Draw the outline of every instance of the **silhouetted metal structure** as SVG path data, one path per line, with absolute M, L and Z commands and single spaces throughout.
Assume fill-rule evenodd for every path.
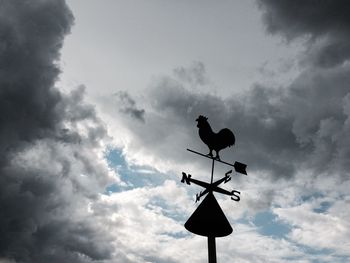
M 193 179 L 191 175 L 183 172 L 181 182 L 189 185 L 192 183 L 200 186 L 206 189 L 196 195 L 196 202 L 200 201 L 200 198 L 207 195 L 190 217 L 185 224 L 185 228 L 189 231 L 195 234 L 205 236 L 208 238 L 208 263 L 216 263 L 216 250 L 215 237 L 223 237 L 231 234 L 233 230 L 216 199 L 213 192 L 224 194 L 230 196 L 233 201 L 240 201 L 240 192 L 236 190 L 229 191 L 219 187 L 223 183 L 225 184 L 231 180 L 232 169 L 226 172 L 224 177 L 214 182 L 213 183 L 214 167 L 216 161 L 233 167 L 236 172 L 247 175 L 245 164 L 238 162 L 232 164 L 221 160 L 218 153 L 221 149 L 234 144 L 235 138 L 232 132 L 228 128 L 223 129 L 218 133 L 213 133 L 208 122 L 206 117 L 200 115 L 196 121 L 198 122 L 199 134 L 203 142 L 207 144 L 210 151 L 208 155 L 203 154 L 193 150 L 187 149 L 189 152 L 208 158 L 212 160 L 211 179 L 210 183 L 204 182 L 199 180 Z M 211 150 L 216 150 L 216 155 L 214 158 Z

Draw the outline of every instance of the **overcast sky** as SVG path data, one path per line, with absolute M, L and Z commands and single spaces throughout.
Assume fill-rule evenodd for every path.
M 194 185 L 185 185 L 180 182 L 182 170 L 203 181 L 210 180 L 210 161 L 187 152 L 186 147 L 205 153 L 209 150 L 200 140 L 195 120 L 200 115 L 206 115 L 214 131 L 228 126 L 236 136 L 236 145 L 221 152 L 222 159 L 229 162 L 239 161 L 248 164 L 248 177 L 234 173 L 224 189 L 241 191 L 241 200 L 235 203 L 226 196 L 215 195 L 233 228 L 232 235 L 217 239 L 217 262 L 350 262 L 350 137 L 350 4 L 345 0 L 294 1 L 280 0 L 229 1 L 39 0 L 2 0 L 0 4 L 0 213 L 0 263 L 92 262 L 149 263 L 207 262 L 207 242 L 205 237 L 195 236 L 182 226 L 197 206 L 194 195 L 202 189 Z M 215 170 L 215 178 L 220 179 L 229 168 L 219 164 Z

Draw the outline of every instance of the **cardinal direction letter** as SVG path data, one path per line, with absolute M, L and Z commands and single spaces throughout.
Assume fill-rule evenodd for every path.
M 205 191 L 201 191 L 201 192 L 196 194 L 196 204 L 199 200 L 200 202 L 200 198 L 208 193 L 210 191 L 207 189 L 203 190 Z
M 181 182 L 184 183 L 186 182 L 189 186 L 190 184 L 190 180 L 191 176 L 190 173 L 187 177 L 186 173 L 182 172 L 182 177 Z
M 231 195 L 234 197 L 231 197 L 231 200 L 238 202 L 240 201 L 240 191 L 233 190 L 231 193 Z
M 231 176 L 230 175 L 232 172 L 232 170 L 229 170 L 229 171 L 225 173 L 224 182 L 225 183 L 229 182 L 231 180 Z

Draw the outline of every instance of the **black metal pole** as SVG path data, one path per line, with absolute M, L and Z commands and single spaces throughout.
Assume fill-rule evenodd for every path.
M 216 260 L 216 250 L 215 237 L 209 236 L 208 237 L 208 263 L 214 263 L 218 262 Z
M 212 161 L 212 165 L 211 178 L 211 185 L 213 183 L 213 179 L 214 167 L 215 160 L 213 158 Z

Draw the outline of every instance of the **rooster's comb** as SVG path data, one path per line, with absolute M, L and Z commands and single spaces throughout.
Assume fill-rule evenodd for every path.
M 208 120 L 208 118 L 202 115 L 201 115 L 195 120 L 197 121 L 201 121 L 206 120 L 204 121 Z

